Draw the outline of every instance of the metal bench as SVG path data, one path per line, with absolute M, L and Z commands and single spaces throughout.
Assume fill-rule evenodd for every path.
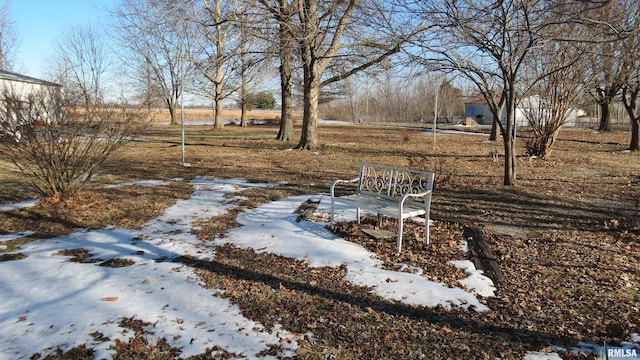
M 403 219 L 424 215 L 425 221 L 425 241 L 429 244 L 429 214 L 434 178 L 434 173 L 366 163 L 362 163 L 360 169 L 358 178 L 347 180 L 337 180 L 332 183 L 330 191 L 331 197 L 331 204 L 330 227 L 334 226 L 335 201 L 357 208 L 357 222 L 360 223 L 360 208 L 377 212 L 380 218 L 382 215 L 398 219 L 398 230 L 397 249 L 399 253 L 402 247 L 403 227 Z M 355 193 L 337 197 L 335 193 L 336 185 L 343 183 L 357 183 Z

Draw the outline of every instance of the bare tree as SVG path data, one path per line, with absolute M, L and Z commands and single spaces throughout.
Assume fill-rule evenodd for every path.
M 474 83 L 484 98 L 493 114 L 504 140 L 505 165 L 504 184 L 511 185 L 515 183 L 515 145 L 516 127 L 515 118 L 516 102 L 519 95 L 517 82 L 524 62 L 532 49 L 541 45 L 543 34 L 543 26 L 538 19 L 544 18 L 544 9 L 540 6 L 530 6 L 528 2 L 516 0 L 496 2 L 475 0 L 461 2 L 445 0 L 443 8 L 431 7 L 427 12 L 436 17 L 439 32 L 449 34 L 443 36 L 439 48 L 434 49 L 439 56 L 429 60 L 446 70 L 455 71 Z M 503 106 L 506 112 L 505 123 L 501 123 Z
M 520 100 L 520 107 L 532 131 L 532 136 L 524 140 L 528 155 L 544 158 L 548 156 L 562 126 L 572 117 L 575 121 L 577 105 L 582 95 L 587 91 L 586 84 L 592 83 L 585 77 L 587 64 L 583 51 L 576 47 L 569 44 L 549 43 L 547 45 L 532 52 L 531 62 L 527 66 L 526 75 L 533 85 L 529 92 L 529 95 Z
M 239 102 L 241 109 L 241 127 L 247 127 L 248 123 L 247 119 L 248 115 L 249 102 L 251 99 L 251 94 L 255 93 L 256 88 L 262 81 L 266 72 L 267 57 L 264 56 L 267 50 L 261 49 L 262 40 L 252 35 L 250 31 L 251 24 L 245 13 L 247 11 L 241 11 L 239 15 L 239 19 L 238 23 L 240 36 L 239 42 L 240 46 L 237 59 L 239 63 L 237 67 L 239 73 L 240 83 L 238 94 Z
M 622 101 L 629 118 L 631 126 L 631 136 L 629 149 L 633 151 L 640 151 L 640 105 L 639 101 L 640 91 L 640 33 L 636 32 L 619 42 L 620 56 L 620 61 L 623 65 L 619 76 L 623 83 L 622 90 Z M 626 23 L 630 25 L 636 23 L 640 17 L 640 8 L 636 7 L 631 7 L 636 11 L 630 11 L 626 13 L 624 18 Z
M 0 69 L 5 70 L 10 70 L 13 68 L 15 57 L 15 52 L 19 42 L 17 34 L 15 32 L 14 23 L 11 17 L 8 0 L 4 0 L 0 5 Z
M 455 116 L 462 115 L 464 106 L 462 100 L 462 91 L 454 86 L 452 82 L 449 79 L 445 78 L 436 90 L 439 92 L 439 99 L 440 99 L 438 107 L 438 117 L 444 117 L 447 122 L 451 122 Z
M 181 11 L 181 2 L 160 2 L 153 0 L 120 0 L 118 7 L 112 10 L 116 23 L 116 27 L 114 36 L 121 44 L 125 51 L 124 63 L 132 69 L 134 74 L 143 74 L 143 77 L 136 77 L 142 81 L 142 86 L 148 87 L 149 74 L 155 85 L 153 89 L 160 94 L 169 111 L 172 125 L 178 123 L 177 105 L 184 86 L 184 78 L 189 69 L 189 54 L 190 50 L 187 33 L 181 30 L 181 25 L 178 20 L 184 19 L 184 15 Z
M 433 120 L 436 93 L 438 90 L 438 112 L 440 117 L 448 117 L 461 114 L 461 99 L 459 91 L 446 82 L 442 83 L 437 79 L 429 75 L 425 77 L 415 74 L 404 75 L 396 69 L 391 68 L 382 70 L 376 69 L 370 74 L 360 76 L 356 79 L 349 78 L 340 83 L 343 96 L 322 107 L 322 112 L 330 115 L 335 119 L 349 120 L 357 123 L 370 121 L 387 122 L 429 122 Z
M 188 14 L 192 21 L 191 31 L 194 38 L 193 46 L 197 47 L 197 54 L 189 58 L 197 70 L 205 79 L 200 90 L 212 98 L 215 126 L 216 130 L 224 127 L 223 101 L 237 91 L 240 86 L 240 81 L 235 79 L 239 76 L 237 57 L 239 52 L 239 29 L 236 16 L 240 13 L 240 3 L 236 1 L 208 0 L 191 0 L 184 4 L 193 11 Z
M 124 107 L 120 109 L 104 105 L 103 93 L 106 73 L 109 69 L 109 57 L 104 37 L 93 27 L 71 27 L 56 45 L 56 68 L 50 69 L 63 86 L 51 83 L 5 86 L 0 94 L 0 117 L 1 131 L 4 135 L 0 143 L 0 154 L 14 163 L 44 195 L 54 202 L 65 200 L 77 193 L 91 178 L 111 154 L 130 140 L 145 125 L 146 113 Z
M 256 11 L 253 3 L 240 1 L 203 0 L 205 15 L 198 23 L 200 29 L 194 33 L 203 35 L 200 43 L 202 58 L 194 60 L 195 66 L 213 86 L 211 93 L 215 107 L 215 128 L 222 128 L 224 124 L 222 115 L 223 109 L 223 101 L 235 93 L 239 96 L 241 108 L 241 126 L 247 126 L 247 102 L 251 87 L 259 83 L 263 75 L 261 65 L 266 62 L 265 51 L 259 38 L 251 31 L 251 27 L 256 25 L 257 19 L 252 18 Z
M 154 108 L 163 106 L 163 100 L 161 88 L 154 80 L 154 76 L 153 67 L 148 62 L 144 64 L 140 64 L 134 68 L 130 68 L 127 75 L 132 81 L 132 88 L 134 88 L 136 92 L 133 96 L 136 101 L 143 107 L 150 111 Z
M 241 127 L 248 127 L 247 117 L 249 102 L 249 93 L 248 89 L 249 79 L 249 70 L 253 61 L 249 58 L 245 41 L 241 41 L 241 47 L 239 56 L 240 58 L 240 83 L 239 94 L 238 94 L 241 111 L 240 121 Z M 246 39 L 244 28 L 241 28 L 242 39 Z M 255 61 L 259 61 L 257 58 Z
M 299 0 L 297 15 L 299 23 L 294 33 L 300 49 L 303 71 L 303 127 L 300 140 L 296 148 L 300 149 L 315 150 L 318 146 L 317 122 L 318 118 L 318 104 L 322 87 L 337 82 L 377 64 L 400 51 L 400 46 L 404 41 L 404 36 L 395 36 L 393 26 L 397 24 L 383 17 L 387 14 L 396 14 L 383 6 L 394 4 L 383 2 L 379 3 L 371 2 L 360 4 L 358 0 L 352 0 L 340 2 L 318 2 L 311 0 Z M 406 32 L 411 32 L 413 28 L 408 28 Z M 375 31 L 366 31 L 371 29 L 375 27 Z
M 74 26 L 65 32 L 55 48 L 57 60 L 52 71 L 57 74 L 53 75 L 65 86 L 68 99 L 75 99 L 88 108 L 93 104 L 102 102 L 107 73 L 110 67 L 110 60 L 106 46 L 105 38 L 94 26 Z
M 593 98 L 600 109 L 600 115 L 598 131 L 611 131 L 611 116 L 613 112 L 613 104 L 619 96 L 624 84 L 618 77 L 617 71 L 613 61 L 614 55 L 610 53 L 604 56 L 606 57 L 601 63 L 601 65 L 596 68 L 600 79 L 591 93 Z M 604 48 L 611 50 L 611 44 L 599 44 Z
M 624 65 L 619 50 L 620 42 L 594 42 L 585 44 L 585 48 L 589 53 L 588 58 L 591 62 L 590 68 L 592 72 L 593 87 L 590 93 L 599 108 L 600 117 L 599 122 L 598 131 L 611 131 L 611 118 L 613 111 L 613 103 L 618 100 L 623 86 L 623 80 L 619 75 Z M 626 9 L 625 2 L 610 2 L 609 6 L 602 7 L 599 12 L 591 15 L 595 21 L 606 24 L 616 22 L 623 18 Z M 602 27 L 593 27 L 587 30 L 591 32 L 590 36 L 597 39 L 600 35 L 598 32 L 603 31 Z
M 363 103 L 366 104 L 366 100 L 363 101 L 363 97 L 367 96 L 366 91 L 363 95 L 358 91 L 364 79 L 359 79 L 349 78 L 342 83 L 345 94 L 345 104 L 348 110 L 348 116 L 336 117 L 339 119 L 348 120 L 354 123 L 359 123 L 363 121 L 363 118 L 366 114 L 366 106 L 363 106 Z
M 629 117 L 631 125 L 631 136 L 629 150 L 636 151 L 640 150 L 640 105 L 639 101 L 640 89 L 640 75 L 637 67 L 635 73 L 629 76 L 623 87 L 622 94 L 622 98 L 625 109 Z
M 283 141 L 289 141 L 294 140 L 293 123 L 293 93 L 292 86 L 293 82 L 294 56 L 294 42 L 293 30 L 289 25 L 296 7 L 289 4 L 289 0 L 279 0 L 279 20 L 278 37 L 279 41 L 278 52 L 280 60 L 280 65 L 279 70 L 281 85 L 281 117 L 279 131 L 276 139 Z
M 279 131 L 276 138 L 277 140 L 286 141 L 294 141 L 293 120 L 292 116 L 293 96 L 293 83 L 294 65 L 295 61 L 294 56 L 297 54 L 295 50 L 296 45 L 293 25 L 294 15 L 298 9 L 294 1 L 292 4 L 289 0 L 259 0 L 269 17 L 274 20 L 277 27 L 277 39 L 275 47 L 280 64 L 279 67 L 281 98 L 281 114 Z M 270 23 L 265 20 L 264 24 Z
M 595 8 L 601 9 L 608 6 L 608 2 L 600 3 L 583 2 L 577 3 L 552 2 L 537 0 L 512 0 L 504 1 L 482 0 L 445 0 L 431 3 L 424 8 L 424 15 L 435 21 L 435 33 L 422 44 L 430 53 L 423 57 L 429 65 L 443 70 L 456 72 L 475 84 L 493 114 L 503 139 L 505 159 L 504 168 L 504 185 L 514 185 L 516 180 L 516 107 L 518 99 L 525 95 L 532 84 L 527 82 L 523 76 L 524 66 L 534 50 L 543 46 L 553 39 L 565 41 L 586 41 L 583 33 L 578 31 L 577 36 L 562 33 L 558 25 L 566 23 L 588 26 L 602 23 L 589 20 L 589 15 L 593 15 Z M 606 34 L 607 38 L 621 35 L 612 24 L 606 23 L 611 32 Z M 578 14 L 573 19 L 569 14 Z
M 302 66 L 303 80 L 302 84 L 303 94 L 303 128 L 299 143 L 295 148 L 313 150 L 319 146 L 317 130 L 318 110 L 322 88 L 337 82 L 368 68 L 399 52 L 403 37 L 398 29 L 407 29 L 412 32 L 413 27 L 399 26 L 400 15 L 392 22 L 387 16 L 398 14 L 383 6 L 394 6 L 393 2 L 377 1 L 361 2 L 357 0 L 328 2 L 324 1 L 300 0 L 284 7 L 282 2 L 275 4 L 265 0 L 261 0 L 262 4 L 269 9 L 270 13 L 275 14 L 281 28 L 281 54 L 292 43 L 291 39 L 297 44 Z M 281 71 L 287 68 L 283 65 Z M 295 5 L 295 9 L 288 7 Z M 286 80 L 284 74 L 281 79 Z

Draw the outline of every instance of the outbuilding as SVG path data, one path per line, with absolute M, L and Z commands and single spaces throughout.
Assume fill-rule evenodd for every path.
M 19 74 L 3 70 L 0 70 L 0 90 L 4 91 L 7 90 L 11 90 L 14 94 L 26 99 L 29 94 L 33 94 L 53 89 L 59 90 L 62 86 L 56 83 Z
M 60 84 L 15 73 L 4 70 L 0 70 L 0 128 L 3 138 L 7 136 L 19 139 L 20 135 L 20 128 L 28 122 L 41 121 L 45 123 L 49 123 L 56 120 L 51 118 L 52 114 L 51 105 L 55 97 L 60 94 L 62 87 Z M 18 115 L 18 112 L 23 112 L 28 111 L 31 116 Z
M 527 116 L 535 115 L 544 116 L 546 110 L 544 106 L 540 106 L 543 102 L 539 96 L 534 95 L 521 99 L 516 108 L 515 118 L 517 126 L 529 126 L 529 122 Z M 465 103 L 465 118 L 470 118 L 480 125 L 492 125 L 494 117 L 489 107 L 484 99 L 477 99 Z M 565 115 L 565 120 L 564 125 L 569 126 L 576 126 L 577 109 L 569 109 Z M 504 119 L 507 111 L 503 110 L 500 118 Z

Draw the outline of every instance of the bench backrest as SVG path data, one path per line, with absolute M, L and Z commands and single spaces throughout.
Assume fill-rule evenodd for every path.
M 409 193 L 415 194 L 427 192 L 433 190 L 434 172 L 425 172 L 387 166 L 365 163 L 361 163 L 357 193 L 367 194 L 383 198 L 396 200 Z M 409 198 L 406 203 L 412 203 L 418 205 L 424 205 L 425 199 L 415 198 Z M 430 202 L 430 193 L 425 201 Z

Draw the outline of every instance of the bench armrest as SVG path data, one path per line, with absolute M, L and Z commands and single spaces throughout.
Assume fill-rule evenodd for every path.
M 359 181 L 360 180 L 359 176 L 358 178 L 356 178 L 348 180 L 341 180 L 343 179 L 335 180 L 332 184 L 330 190 L 331 199 L 335 197 L 335 188 L 337 184 L 342 183 L 354 183 Z
M 410 197 L 423 197 L 431 193 L 432 192 L 430 189 L 429 191 L 418 193 L 411 193 L 403 195 L 400 202 L 400 206 L 403 206 L 404 202 Z
M 360 177 L 348 180 L 335 180 L 332 184 L 330 190 L 331 201 L 330 222 L 330 227 L 333 228 L 334 221 L 335 201 L 335 188 L 337 184 L 344 183 L 354 183 L 359 181 Z M 358 219 L 359 217 L 359 208 L 358 210 Z

